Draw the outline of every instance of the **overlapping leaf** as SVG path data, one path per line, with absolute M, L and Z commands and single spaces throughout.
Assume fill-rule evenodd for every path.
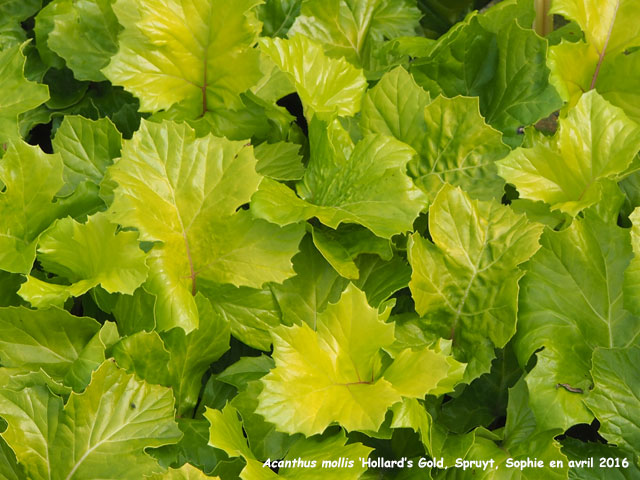
M 628 119 L 623 111 L 611 105 L 596 92 L 590 92 L 582 96 L 576 107 L 570 110 L 566 118 L 562 120 L 558 131 L 552 139 L 538 142 L 531 148 L 519 148 L 510 153 L 508 157 L 499 162 L 499 173 L 509 182 L 515 185 L 523 198 L 546 201 L 551 207 L 575 216 L 580 211 L 596 203 L 600 198 L 604 179 L 615 178 L 625 171 L 640 148 L 640 127 Z
M 544 347 L 537 355 L 537 364 L 526 377 L 531 397 L 530 402 L 539 425 L 549 428 L 567 428 L 573 424 L 590 422 L 593 416 L 586 408 L 582 400 L 587 397 L 592 382 L 590 377 L 592 352 L 598 347 L 624 347 L 636 341 L 640 332 L 637 319 L 623 308 L 623 273 L 631 258 L 628 232 L 613 224 L 605 224 L 590 213 L 582 220 L 575 220 L 568 229 L 558 232 L 546 231 L 541 238 L 542 247 L 527 266 L 527 274 L 521 283 L 518 329 L 515 339 L 515 348 L 521 365 L 525 365 L 535 351 Z M 560 285 L 562 295 L 557 294 Z
M 259 2 L 255 0 L 198 0 L 193 2 L 184 0 L 133 0 L 117 0 L 113 5 L 113 10 L 124 29 L 118 37 L 119 51 L 102 71 L 113 84 L 121 85 L 140 99 L 141 110 L 154 112 L 182 102 L 194 118 L 212 108 L 241 106 L 239 94 L 254 85 L 260 79 L 259 54 L 254 47 L 261 26 L 250 11 Z
M 310 126 L 311 158 L 302 181 L 297 186 L 299 198 L 286 185 L 267 179 L 263 180 L 258 191 L 252 200 L 252 210 L 260 217 L 281 225 L 287 225 L 316 216 L 323 223 L 333 228 L 343 223 L 355 223 L 365 226 L 378 236 L 385 238 L 410 230 L 413 222 L 424 205 L 424 195 L 405 174 L 405 167 L 413 155 L 413 150 L 408 146 L 392 138 L 380 135 L 369 135 L 354 145 L 343 128 L 336 122 L 328 124 L 314 118 Z
M 445 185 L 429 210 L 429 229 L 433 244 L 416 233 L 411 238 L 408 257 L 413 269 L 410 286 L 418 313 L 422 316 L 425 328 L 441 337 L 452 339 L 454 353 L 459 360 L 469 363 L 465 378 L 469 380 L 489 371 L 495 348 L 502 348 L 515 332 L 518 290 L 518 282 L 524 273 L 517 266 L 530 258 L 539 247 L 538 240 L 543 227 L 529 223 L 525 217 L 514 213 L 496 202 L 473 201 L 461 190 Z
M 198 326 L 194 297 L 197 290 L 197 279 L 255 287 L 270 281 L 280 282 L 293 274 L 291 259 L 303 234 L 303 227 L 296 224 L 281 228 L 261 220 L 255 220 L 247 210 L 235 211 L 248 200 L 262 178 L 255 172 L 256 161 L 248 144 L 210 136 L 198 139 L 188 126 L 166 122 L 161 124 L 144 123 L 132 140 L 124 144 L 121 160 L 110 169 L 110 179 L 118 184 L 110 211 L 113 219 L 123 225 L 139 228 L 141 240 L 159 242 L 149 254 L 150 273 L 147 289 L 158 296 L 155 307 L 157 326 L 162 331 L 179 325 L 188 331 Z

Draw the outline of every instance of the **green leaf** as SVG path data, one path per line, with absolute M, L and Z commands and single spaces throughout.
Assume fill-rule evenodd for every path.
M 640 315 L 640 283 L 640 208 L 636 207 L 629 217 L 632 223 L 631 234 L 631 243 L 634 256 L 624 274 L 624 282 L 623 286 L 624 292 L 624 307 L 636 315 Z
M 148 269 L 145 262 L 146 254 L 139 248 L 137 232 L 116 232 L 118 227 L 110 222 L 104 213 L 98 213 L 88 218 L 86 223 L 81 224 L 69 217 L 59 220 L 40 237 L 38 244 L 38 259 L 45 270 L 71 282 L 71 285 L 48 283 L 29 275 L 26 282 L 20 287 L 19 294 L 37 308 L 53 305 L 61 306 L 70 295 L 76 297 L 99 285 L 110 293 L 118 292 L 131 295 L 146 280 Z
M 32 371 L 42 370 L 56 380 L 62 380 L 74 366 L 81 356 L 83 351 L 100 330 L 100 324 L 92 318 L 74 316 L 63 310 L 56 308 L 45 310 L 30 310 L 24 307 L 10 307 L 0 309 L 0 355 L 3 367 L 23 367 Z
M 406 260 L 400 256 L 396 255 L 388 261 L 384 260 L 378 256 L 368 255 L 363 255 L 358 259 L 357 264 L 359 271 L 359 278 L 353 283 L 359 288 L 365 292 L 369 304 L 373 306 L 378 307 L 393 294 L 402 289 L 407 287 L 411 279 L 411 269 Z
M 582 96 L 576 107 L 570 110 L 566 118 L 562 120 L 558 132 L 551 140 L 536 143 L 532 148 L 519 148 L 510 153 L 508 157 L 498 163 L 499 173 L 509 182 L 515 185 L 523 198 L 546 201 L 552 207 L 575 216 L 579 211 L 596 203 L 600 198 L 603 179 L 614 178 L 624 172 L 640 148 L 640 127 L 628 120 L 623 111 L 611 105 L 595 92 L 590 92 Z
M 187 3 L 177 0 L 164 1 L 116 0 L 113 10 L 124 29 L 118 37 L 119 51 L 102 71 L 113 84 L 120 85 L 140 99 L 140 110 L 150 112 L 166 109 L 179 102 L 187 105 L 193 119 L 212 108 L 241 106 L 239 94 L 252 86 L 260 79 L 259 53 L 254 46 L 261 28 L 251 10 L 259 1 L 253 0 L 222 0 L 214 2 L 202 0 Z
M 261 178 L 255 171 L 256 162 L 251 149 L 245 142 L 235 142 L 211 136 L 196 138 L 194 131 L 187 126 L 168 122 L 160 124 L 144 122 L 131 141 L 124 142 L 121 160 L 109 169 L 109 178 L 118 184 L 110 210 L 113 219 L 124 226 L 131 226 L 140 229 L 140 241 L 158 242 L 149 254 L 150 275 L 145 288 L 156 296 L 155 312 L 158 329 L 165 331 L 178 325 L 188 331 L 198 326 L 194 296 L 197 290 L 197 279 L 248 286 L 258 288 L 268 281 L 280 282 L 292 275 L 291 259 L 303 234 L 302 225 L 293 225 L 282 228 L 253 218 L 249 212 L 238 208 L 249 201 Z
M 256 12 L 259 20 L 263 22 L 262 35 L 272 37 L 284 37 L 296 18 L 299 14 L 302 0 L 267 0 L 261 5 L 259 5 Z
M 42 0 L 4 0 L 0 6 L 0 51 L 4 50 L 21 43 L 27 39 L 21 23 L 39 11 L 42 5 Z
M 13 451 L 4 440 L 0 436 L 0 477 L 4 480 L 20 480 L 25 478 L 24 470 L 17 462 L 15 455 Z
M 209 437 L 209 444 L 217 448 L 224 450 L 229 456 L 234 457 L 240 456 L 246 459 L 253 459 L 255 458 L 248 445 L 243 433 L 242 426 L 242 422 L 238 416 L 238 411 L 232 406 L 228 404 L 221 410 L 207 408 L 204 416 L 210 422 Z
M 219 479 L 219 477 L 213 477 L 206 475 L 200 470 L 192 465 L 188 463 L 177 469 L 170 468 L 166 473 L 153 475 L 144 477 L 153 480 L 194 480 Z
M 292 434 L 300 432 L 307 436 L 323 432 L 333 421 L 338 422 L 349 430 L 377 430 L 383 422 L 386 409 L 401 398 L 388 381 L 380 377 L 381 364 L 379 350 L 393 342 L 393 325 L 385 324 L 378 312 L 367 304 L 365 294 L 350 285 L 337 303 L 328 305 L 327 309 L 317 315 L 317 332 L 308 327 L 310 322 L 290 327 L 281 327 L 273 331 L 275 368 L 261 380 L 265 387 L 259 397 L 259 408 L 255 411 L 277 426 L 278 430 Z
M 573 460 L 574 464 L 569 468 L 569 480 L 632 480 L 640 475 L 640 468 L 634 462 L 632 456 L 612 445 L 592 442 L 586 443 L 574 438 L 568 437 L 562 441 L 562 450 L 569 460 Z M 601 458 L 610 458 L 618 462 L 620 466 L 617 468 L 600 467 L 600 462 L 594 461 Z M 590 458 L 594 458 L 593 468 L 584 462 Z M 622 467 L 622 461 L 626 458 L 629 463 L 628 467 Z
M 430 208 L 429 215 L 429 231 L 434 244 L 415 233 L 411 238 L 409 248 L 409 261 L 413 269 L 412 279 L 409 285 L 414 298 L 416 310 L 423 318 L 423 327 L 441 337 L 452 339 L 454 353 L 457 359 L 469 363 L 464 380 L 469 381 L 490 370 L 490 364 L 494 357 L 494 349 L 503 347 L 515 332 L 519 278 L 524 274 L 517 266 L 530 258 L 539 247 L 538 240 L 543 226 L 529 223 L 524 216 L 514 214 L 509 208 L 494 201 L 486 202 L 471 199 L 460 189 L 445 185 Z
M 301 15 L 297 17 L 289 32 L 290 37 L 300 34 L 304 35 L 323 45 L 328 56 L 336 58 L 343 57 L 355 66 L 369 70 L 375 68 L 374 56 L 385 41 L 404 36 L 413 36 L 418 26 L 421 15 L 415 5 L 415 1 L 407 0 L 394 1 L 390 0 L 357 0 L 349 2 L 337 0 L 309 0 L 302 2 Z
M 228 322 L 221 316 L 213 310 L 209 301 L 201 295 L 196 295 L 196 301 L 200 323 L 198 329 L 186 334 L 180 327 L 161 334 L 164 343 L 170 354 L 171 360 L 167 364 L 172 380 L 172 388 L 177 403 L 176 408 L 178 416 L 184 416 L 196 406 L 202 385 L 202 377 L 209 368 L 211 364 L 217 360 L 229 349 L 230 331 Z
M 521 282 L 517 331 L 514 346 L 520 364 L 525 366 L 534 352 L 544 347 L 537 355 L 537 364 L 526 377 L 531 396 L 530 403 L 539 425 L 545 428 L 567 428 L 573 424 L 591 422 L 592 416 L 582 401 L 588 394 L 591 383 L 590 373 L 592 352 L 597 347 L 621 347 L 631 344 L 640 334 L 637 318 L 623 308 L 623 273 L 631 258 L 628 232 L 614 224 L 606 224 L 589 213 L 583 220 L 574 220 L 570 227 L 560 232 L 546 230 L 541 239 L 542 247 L 527 265 L 527 274 Z M 558 286 L 562 286 L 562 295 L 558 295 Z
M 201 282 L 199 287 L 203 293 L 210 301 L 214 310 L 229 323 L 232 335 L 247 345 L 260 350 L 269 351 L 271 347 L 271 329 L 280 325 L 281 314 L 273 294 L 269 288 L 261 289 L 255 289 L 247 287 L 237 287 L 226 284 L 216 284 L 208 282 Z
M 144 448 L 172 443 L 179 439 L 180 433 L 173 419 L 173 400 L 170 390 L 135 380 L 133 375 L 127 375 L 110 362 L 106 362 L 93 374 L 91 382 L 83 394 L 72 394 L 63 410 L 61 400 L 43 387 L 29 387 L 17 392 L 6 390 L 0 390 L 0 410 L 10 426 L 3 436 L 16 453 L 18 459 L 25 467 L 30 478 L 55 480 L 98 477 L 105 478 L 138 479 L 143 475 L 160 471 L 157 463 L 144 453 Z M 75 445 L 75 449 L 69 450 L 68 445 Z
M 286 280 L 280 285 L 272 285 L 271 289 L 282 317 L 282 323 L 286 325 L 301 325 L 306 322 L 315 330 L 319 313 L 325 310 L 329 302 L 335 303 L 347 285 L 348 281 L 340 276 L 317 250 L 310 238 L 306 237 L 300 244 L 300 252 L 293 257 L 293 264 L 296 275 Z
M 376 254 L 386 260 L 390 260 L 393 255 L 389 241 L 373 235 L 370 231 L 357 225 L 342 224 L 336 230 L 320 227 L 311 229 L 314 244 L 325 258 L 340 275 L 346 278 L 357 280 L 360 274 L 355 261 L 360 254 Z
M 74 77 L 79 80 L 86 80 L 98 82 L 106 79 L 100 70 L 108 64 L 110 59 L 118 50 L 117 36 L 121 28 L 111 6 L 114 0 L 67 0 L 55 2 L 59 4 L 53 17 L 53 30 L 48 34 L 47 43 L 50 49 L 64 59 L 67 65 L 74 73 Z
M 256 171 L 260 174 L 278 180 L 299 180 L 304 174 L 305 169 L 301 162 L 302 158 L 299 154 L 300 145 L 287 142 L 278 142 L 273 144 L 263 143 L 254 149 L 254 153 L 257 160 Z
M 0 51 L 0 146 L 6 150 L 6 142 L 19 138 L 18 125 L 18 116 L 37 107 L 49 99 L 49 92 L 47 86 L 27 80 L 24 75 L 25 59 L 23 52 L 24 44 L 11 47 Z
M 440 96 L 430 103 L 430 96 L 416 84 L 411 76 L 401 66 L 384 75 L 375 87 L 367 92 L 363 104 L 361 123 L 364 133 L 380 133 L 392 136 L 412 146 L 419 156 L 409 163 L 409 172 L 432 201 L 444 182 L 463 188 L 475 198 L 485 199 L 502 197 L 504 182 L 498 175 L 494 162 L 507 154 L 510 150 L 502 141 L 502 134 L 486 124 L 480 112 L 478 98 L 457 97 L 450 99 Z
M 405 174 L 405 166 L 413 155 L 413 150 L 408 146 L 394 139 L 380 135 L 368 135 L 354 146 L 344 129 L 335 121 L 330 126 L 315 118 L 310 125 L 311 158 L 302 181 L 298 185 L 299 198 L 286 186 L 269 179 L 264 179 L 252 200 L 252 209 L 256 215 L 278 224 L 286 225 L 315 216 L 323 223 L 335 229 L 342 223 L 356 223 L 366 227 L 379 237 L 389 238 L 395 234 L 411 230 L 413 221 L 423 207 L 425 197 Z
M 531 30 L 523 29 L 515 19 L 501 26 L 499 34 L 487 28 L 491 22 L 483 22 L 479 16 L 473 16 L 449 30 L 425 56 L 413 62 L 411 70 L 417 82 L 433 96 L 441 93 L 449 98 L 459 95 L 479 97 L 480 111 L 489 125 L 503 132 L 505 143 L 516 146 L 521 141 L 517 133 L 519 127 L 532 125 L 561 107 L 561 99 L 548 81 L 549 71 L 545 64 L 547 44 Z
M 257 357 L 243 357 L 225 369 L 225 370 L 216 376 L 218 380 L 234 386 L 239 390 L 244 390 L 248 383 L 257 380 L 266 374 L 275 366 L 271 357 L 264 355 Z
M 640 359 L 640 343 L 636 340 L 635 345 L 625 348 L 598 348 L 594 350 L 592 374 L 595 386 L 585 401 L 587 406 L 599 420 L 601 425 L 599 431 L 609 442 L 616 444 L 621 448 L 637 453 L 640 449 L 640 427 L 636 413 L 640 407 L 640 400 L 637 393 L 640 388 L 640 377 L 636 367 Z
M 314 113 L 327 117 L 331 117 L 335 115 L 352 116 L 360 110 L 361 98 L 366 88 L 366 81 L 361 70 L 357 69 L 342 58 L 338 59 L 330 58 L 326 56 L 321 45 L 303 35 L 297 35 L 290 39 L 286 40 L 278 38 L 263 38 L 260 42 L 261 49 L 281 70 L 289 75 L 302 102 L 307 117 L 310 121 Z
M 99 185 L 103 178 L 107 169 L 120 154 L 122 140 L 122 136 L 111 121 L 107 118 L 103 118 L 96 121 L 80 116 L 66 115 L 56 133 L 52 142 L 53 150 L 61 155 L 64 166 L 63 176 L 66 184 L 60 192 L 60 196 L 73 192 L 82 181 L 89 181 Z

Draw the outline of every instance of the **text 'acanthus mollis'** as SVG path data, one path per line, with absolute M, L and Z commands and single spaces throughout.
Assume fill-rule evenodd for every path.
M 464 379 L 469 381 L 488 371 L 495 355 L 493 349 L 503 347 L 515 333 L 518 291 L 518 281 L 525 273 L 517 266 L 530 258 L 539 248 L 538 240 L 542 232 L 542 225 L 530 223 L 524 215 L 519 215 L 496 201 L 471 200 L 461 189 L 445 185 L 429 209 L 429 229 L 433 243 L 416 233 L 409 239 L 409 258 L 413 271 L 410 287 L 414 298 L 416 311 L 423 317 L 422 326 L 440 337 L 451 339 L 453 352 L 457 359 L 469 363 Z
M 256 161 L 251 145 L 243 141 L 231 141 L 209 135 L 199 139 L 189 126 L 168 122 L 160 124 L 145 122 L 131 140 L 124 142 L 121 159 L 108 170 L 108 179 L 118 184 L 109 212 L 112 220 L 126 227 L 134 227 L 140 230 L 140 241 L 156 242 L 149 253 L 148 262 L 150 270 L 146 288 L 157 296 L 155 311 L 158 329 L 165 330 L 179 326 L 189 331 L 197 327 L 197 309 L 193 297 L 198 289 L 197 279 L 259 288 L 266 282 L 280 282 L 294 275 L 291 260 L 304 233 L 303 225 L 297 224 L 281 227 L 253 217 L 250 211 L 239 208 L 248 203 L 262 178 L 255 170 Z
M 452 390 L 454 385 L 462 378 L 465 366 L 440 350 L 426 345 L 416 349 L 406 348 L 396 353 L 395 358 L 383 363 L 383 350 L 389 351 L 395 340 L 394 323 L 385 323 L 389 310 L 382 313 L 368 305 L 365 294 L 350 284 L 337 303 L 328 305 L 325 311 L 318 314 L 316 331 L 306 323 L 289 327 L 281 326 L 273 331 L 275 367 L 262 380 L 264 387 L 259 397 L 259 405 L 256 411 L 276 426 L 278 430 L 292 434 L 299 432 L 309 436 L 323 432 L 334 421 L 349 430 L 378 430 L 384 419 L 387 409 L 404 398 L 421 398 L 428 394 L 442 394 Z

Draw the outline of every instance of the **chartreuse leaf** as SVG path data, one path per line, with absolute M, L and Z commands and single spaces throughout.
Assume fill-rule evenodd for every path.
M 194 1 L 176 0 L 133 0 L 117 0 L 113 5 L 113 10 L 124 29 L 118 36 L 119 50 L 102 71 L 113 84 L 120 85 L 140 99 L 140 111 L 152 112 L 167 108 L 182 101 L 193 118 L 217 107 L 241 107 L 239 94 L 252 86 L 260 79 L 259 52 L 254 47 L 261 26 L 250 11 L 259 2 L 255 0 L 198 0 Z
M 457 359 L 469 363 L 465 376 L 467 382 L 488 371 L 496 348 L 502 348 L 515 332 L 519 278 L 524 274 L 517 266 L 530 258 L 539 247 L 538 240 L 543 226 L 530 223 L 524 216 L 513 213 L 509 208 L 494 201 L 487 202 L 470 199 L 462 190 L 445 184 L 429 210 L 429 229 L 433 244 L 416 233 L 410 238 L 409 261 L 413 269 L 412 279 L 409 285 L 414 298 L 416 310 L 423 318 L 423 326 L 430 332 L 453 341 L 453 351 Z
M 23 72 L 26 60 L 23 52 L 24 44 L 0 50 L 0 146 L 6 151 L 6 143 L 11 140 L 15 140 L 20 137 L 18 129 L 18 116 L 37 107 L 49 99 L 48 87 L 26 79 Z
M 0 51 L 7 49 L 26 40 L 26 35 L 21 23 L 39 11 L 42 5 L 42 0 L 5 0 L 0 5 Z
M 257 216 L 281 225 L 286 225 L 316 216 L 325 225 L 336 228 L 342 223 L 356 223 L 366 227 L 379 237 L 388 238 L 396 234 L 411 230 L 413 221 L 424 205 L 424 195 L 405 174 L 405 166 L 415 153 L 410 147 L 392 138 L 380 135 L 368 135 L 354 146 L 347 133 L 337 121 L 328 124 L 314 118 L 310 126 L 311 158 L 302 181 L 297 186 L 299 198 L 286 186 L 269 179 L 264 179 L 252 200 L 252 209 Z
M 265 142 L 261 144 L 254 149 L 255 156 L 257 160 L 256 171 L 262 175 L 278 180 L 299 180 L 304 174 L 304 167 L 301 162 L 302 158 L 299 154 L 300 145 L 287 142 L 280 142 L 269 144 Z
M 309 326 L 309 322 L 291 327 L 283 326 L 273 331 L 275 368 L 261 379 L 264 387 L 258 398 L 259 405 L 256 411 L 276 426 L 279 431 L 294 433 L 300 432 L 307 436 L 323 432 L 331 423 L 337 422 L 348 430 L 377 430 L 382 423 L 387 409 L 403 397 L 422 397 L 428 393 L 440 394 L 444 390 L 439 383 L 450 383 L 449 376 L 461 378 L 463 366 L 442 353 L 426 347 L 415 351 L 407 349 L 399 353 L 389 368 L 383 373 L 380 350 L 394 343 L 394 324 L 383 323 L 389 310 L 382 314 L 367 304 L 365 294 L 350 284 L 337 303 L 329 304 L 325 310 L 317 315 L 316 332 Z
M 614 224 L 607 224 L 598 219 L 588 211 L 584 219 L 575 219 L 569 228 L 559 232 L 547 230 L 540 239 L 542 247 L 527 265 L 527 274 L 521 282 L 518 317 L 518 326 L 514 346 L 520 364 L 525 366 L 533 353 L 544 347 L 537 355 L 537 362 L 526 378 L 531 395 L 530 403 L 539 425 L 545 428 L 566 428 L 577 423 L 589 423 L 593 417 L 582 402 L 592 385 L 590 377 L 592 351 L 598 347 L 624 347 L 633 343 L 640 334 L 640 326 L 636 318 L 623 308 L 623 273 L 631 258 L 628 232 Z M 560 284 L 563 294 L 558 295 Z
M 257 6 L 257 15 L 259 20 L 263 22 L 262 35 L 272 37 L 284 37 L 298 15 L 300 11 L 302 0 L 267 0 L 262 5 Z
M 87 384 L 92 371 L 105 359 L 105 349 L 112 345 L 118 338 L 115 326 L 112 322 L 106 322 L 102 328 L 94 319 L 87 317 L 76 317 L 63 310 L 56 308 L 40 311 L 30 310 L 23 307 L 10 307 L 0 309 L 0 330 L 1 334 L 0 353 L 4 367 L 17 367 L 29 372 L 43 371 L 54 380 L 62 382 L 80 392 Z
M 200 322 L 198 328 L 187 334 L 179 327 L 159 334 L 155 332 L 142 332 L 123 338 L 111 351 L 119 366 L 130 372 L 134 372 L 141 378 L 149 382 L 171 387 L 176 400 L 176 410 L 179 416 L 185 416 L 196 405 L 202 384 L 202 377 L 212 363 L 216 361 L 229 347 L 229 325 L 220 315 L 213 310 L 208 300 L 198 293 L 196 300 Z
M 326 308 L 329 302 L 335 303 L 347 285 L 348 281 L 340 276 L 315 247 L 310 238 L 306 237 L 300 244 L 300 252 L 293 257 L 293 265 L 296 275 L 279 285 L 273 284 L 271 288 L 282 316 L 282 324 L 289 325 L 308 323 L 315 330 L 318 319 L 318 314 Z
M 546 201 L 552 207 L 575 216 L 580 211 L 594 204 L 600 199 L 603 180 L 616 177 L 624 172 L 640 148 L 640 127 L 628 119 L 622 110 L 611 105 L 596 92 L 587 92 L 560 123 L 559 130 L 551 140 L 538 142 L 532 148 L 519 148 L 513 151 L 503 160 L 498 163 L 499 174 L 510 183 L 514 184 L 523 198 Z
M 501 133 L 486 124 L 480 112 L 477 98 L 457 97 L 451 99 L 440 96 L 431 103 L 429 96 L 401 66 L 384 75 L 375 87 L 368 91 L 363 102 L 361 125 L 365 133 L 380 133 L 390 135 L 412 146 L 418 153 L 418 157 L 409 163 L 409 172 L 432 201 L 444 182 L 461 187 L 475 198 L 485 199 L 502 197 L 504 182 L 497 174 L 497 168 L 494 162 L 507 154 L 510 150 L 502 141 Z
M 206 475 L 202 471 L 190 464 L 187 463 L 177 469 L 169 468 L 167 472 L 163 474 L 157 474 L 149 476 L 145 476 L 145 479 L 156 480 L 195 480 L 218 479 L 220 478 Z
M 62 173 L 62 162 L 59 155 L 47 155 L 38 148 L 20 141 L 11 145 L 0 161 L 0 179 L 7 188 L 0 195 L 0 269 L 17 273 L 28 273 L 31 269 L 35 256 L 38 237 L 57 216 L 60 208 L 52 202 L 56 193 L 63 186 Z
M 368 230 L 358 225 L 348 224 L 342 224 L 335 230 L 321 227 L 317 228 L 312 227 L 312 236 L 314 244 L 326 259 L 340 275 L 346 278 L 357 280 L 360 275 L 355 259 L 362 254 L 376 254 L 387 261 L 392 259 L 393 254 L 389 240 L 377 237 Z
M 385 41 L 404 36 L 413 36 L 418 27 L 421 14 L 415 5 L 415 1 L 407 0 L 394 1 L 390 0 L 357 0 L 351 1 L 329 0 L 307 0 L 302 3 L 301 13 L 296 19 L 289 31 L 289 37 L 302 34 L 322 44 L 328 55 L 335 58 L 343 57 L 356 66 L 368 70 L 375 68 L 374 56 Z
M 111 6 L 114 0 L 81 0 L 77 1 L 65 0 L 57 0 L 58 5 L 53 16 L 53 30 L 48 34 L 47 41 L 49 48 L 65 60 L 66 64 L 74 73 L 74 77 L 79 80 L 86 80 L 98 82 L 106 79 L 101 69 L 107 65 L 110 59 L 118 50 L 118 34 L 121 28 Z
M 479 97 L 480 111 L 490 125 L 503 132 L 505 141 L 511 145 L 518 145 L 521 141 L 517 134 L 518 127 L 532 125 L 561 107 L 561 99 L 549 82 L 549 70 L 545 64 L 547 44 L 531 30 L 523 29 L 515 19 L 500 25 L 499 34 L 493 30 L 492 22 L 482 21 L 480 17 L 474 15 L 454 27 L 439 39 L 437 44 L 421 58 L 412 63 L 411 71 L 419 84 L 433 96 L 441 93 L 449 98 L 459 95 Z
M 137 232 L 116 232 L 117 225 L 110 223 L 105 213 L 97 213 L 87 219 L 87 223 L 81 224 L 69 217 L 59 220 L 40 237 L 38 244 L 38 259 L 45 270 L 71 282 L 71 285 L 49 283 L 29 275 L 26 283 L 22 284 L 19 294 L 37 308 L 53 305 L 61 306 L 70 295 L 76 297 L 99 285 L 109 293 L 119 292 L 131 295 L 146 280 L 148 269 L 145 262 L 146 254 L 139 248 Z
M 277 66 L 281 70 L 289 75 L 302 102 L 307 117 L 310 121 L 314 113 L 325 117 L 331 117 L 335 115 L 352 116 L 360 110 L 361 98 L 367 86 L 366 81 L 361 70 L 357 69 L 342 58 L 334 59 L 326 56 L 321 45 L 303 35 L 298 35 L 286 40 L 278 38 L 261 38 L 260 43 L 261 49 Z
M 280 282 L 293 274 L 291 259 L 303 234 L 302 225 L 292 225 L 282 228 L 254 218 L 245 210 L 235 211 L 249 200 L 261 178 L 255 171 L 256 162 L 251 149 L 245 142 L 235 142 L 211 136 L 197 138 L 190 127 L 169 122 L 158 124 L 145 122 L 131 140 L 124 143 L 121 160 L 109 169 L 109 178 L 118 184 L 109 212 L 114 220 L 125 226 L 138 227 L 141 241 L 160 242 L 149 253 L 150 274 L 146 285 L 149 292 L 157 296 L 155 311 L 158 330 L 165 330 L 179 326 L 189 331 L 198 326 L 194 296 L 197 290 L 197 279 L 257 288 L 270 281 Z
M 23 467 L 18 464 L 15 455 L 13 451 L 4 440 L 0 436 L 0 477 L 4 480 L 20 480 L 25 478 Z M 0 422 L 0 427 L 2 423 Z
M 102 118 L 98 120 L 91 120 L 81 116 L 69 115 L 65 116 L 52 141 L 52 145 L 55 152 L 60 154 L 64 165 L 63 176 L 66 184 L 59 194 L 63 195 L 76 189 L 79 184 L 85 181 L 89 181 L 99 185 L 102 180 L 108 167 L 112 164 L 115 158 L 120 156 L 122 141 L 122 136 L 113 123 L 107 118 Z
M 640 376 L 637 366 L 640 361 L 640 342 L 636 339 L 634 344 L 626 348 L 596 348 L 593 355 L 593 367 L 591 372 L 595 386 L 585 401 L 586 405 L 594 414 L 601 424 L 599 431 L 608 441 L 626 450 L 637 453 L 640 449 L 640 424 L 637 417 L 637 413 L 640 408 L 640 399 L 637 394 L 640 389 Z
M 258 461 L 249 447 L 243 433 L 243 421 L 238 418 L 238 411 L 230 405 L 226 405 L 222 411 L 207 409 L 205 416 L 211 423 L 209 444 L 225 451 L 230 457 L 242 456 L 248 464 L 239 476 L 244 480 L 266 480 L 279 478 L 307 480 L 317 478 L 320 471 L 323 475 L 342 480 L 354 480 L 360 477 L 365 469 L 359 459 L 368 457 L 372 449 L 359 443 L 346 444 L 347 439 L 343 431 L 335 435 L 310 438 L 299 438 L 292 446 L 282 462 L 277 475 L 269 468 L 271 462 L 278 463 L 275 459 L 269 459 L 269 465 Z M 322 467 L 322 461 L 334 462 L 341 458 L 354 459 L 354 467 Z M 308 462 L 316 461 L 316 467 L 295 466 L 292 462 L 299 459 Z
M 624 274 L 624 282 L 623 286 L 624 292 L 624 307 L 636 315 L 640 315 L 640 208 L 635 208 L 629 218 L 632 222 L 631 235 L 631 243 L 634 256 Z
M 93 374 L 91 382 L 83 394 L 72 394 L 64 408 L 60 398 L 52 394 L 46 387 L 36 386 L 17 391 L 0 390 L 0 410 L 10 426 L 2 435 L 26 469 L 29 478 L 59 480 L 94 478 L 140 479 L 144 475 L 161 471 L 158 464 L 144 452 L 145 448 L 177 442 L 181 434 L 174 421 L 173 400 L 170 389 L 149 385 L 134 378 L 107 361 Z

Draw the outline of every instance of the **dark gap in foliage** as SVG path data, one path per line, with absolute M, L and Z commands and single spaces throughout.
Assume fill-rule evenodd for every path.
M 510 205 L 512 201 L 518 199 L 519 197 L 519 193 L 513 185 L 506 183 L 508 184 L 505 184 L 504 192 L 505 192 L 501 200 L 502 204 L 506 205 Z
M 52 154 L 53 150 L 51 140 L 52 126 L 52 122 L 45 124 L 39 124 L 34 127 L 28 134 L 27 142 L 32 145 L 36 145 L 40 147 L 44 152 L 48 154 Z
M 302 103 L 297 93 L 292 93 L 280 99 L 276 102 L 279 106 L 283 107 L 292 115 L 296 117 L 296 123 L 301 129 L 306 136 L 308 136 L 308 126 L 306 118 L 304 116 Z
M 582 442 L 608 443 L 598 432 L 600 425 L 598 420 L 595 418 L 591 424 L 584 423 L 571 426 L 564 434 L 557 437 L 558 441 L 568 437 L 574 438 L 584 441 Z

